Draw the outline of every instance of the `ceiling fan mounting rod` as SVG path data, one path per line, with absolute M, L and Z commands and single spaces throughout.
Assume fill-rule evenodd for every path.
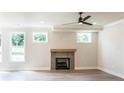
M 84 12 L 79 12 L 80 15 L 84 14 L 82 13 Z

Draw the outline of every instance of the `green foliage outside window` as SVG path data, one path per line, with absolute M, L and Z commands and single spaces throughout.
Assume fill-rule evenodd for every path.
M 86 35 L 82 35 L 82 37 L 80 38 L 82 42 L 87 42 L 88 40 L 88 36 Z
M 48 40 L 47 33 L 38 32 L 34 32 L 33 35 L 33 41 L 36 42 L 48 42 Z
M 91 33 L 78 33 L 77 36 L 77 42 L 80 43 L 91 43 L 92 42 L 91 38 L 92 40 L 91 35 Z
M 18 33 L 14 33 L 12 36 L 12 46 L 18 46 L 19 47 L 24 46 L 24 34 L 20 33 L 22 34 Z
M 40 34 L 38 34 L 34 36 L 34 39 L 37 41 L 46 41 L 46 35 Z

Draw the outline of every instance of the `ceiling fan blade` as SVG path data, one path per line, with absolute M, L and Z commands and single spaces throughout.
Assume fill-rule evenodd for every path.
M 81 22 L 84 24 L 89 25 L 93 25 L 93 24 L 86 22 Z
M 73 22 L 71 23 L 66 23 L 61 25 L 71 25 L 76 23 L 78 22 Z
M 92 16 L 85 16 L 87 17 L 83 18 L 83 21 L 85 21 L 91 17 Z

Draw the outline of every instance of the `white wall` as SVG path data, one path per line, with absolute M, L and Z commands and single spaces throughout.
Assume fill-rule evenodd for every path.
M 37 69 L 41 70 L 44 69 L 42 70 L 50 69 L 51 61 L 50 57 L 51 57 L 50 49 L 53 48 L 72 48 L 77 49 L 75 57 L 75 67 L 76 69 L 91 68 L 96 68 L 97 64 L 96 65 L 97 57 L 97 33 L 94 33 L 92 34 L 93 38 L 93 42 L 90 44 L 77 44 L 76 41 L 76 32 L 57 32 L 49 31 L 45 29 L 37 29 L 31 28 L 33 29 L 25 28 L 10 28 L 8 29 L 1 29 L 2 32 L 3 30 L 3 54 L 4 52 L 3 57 L 4 58 L 2 63 L 0 63 L 0 69 L 19 69 L 39 70 Z M 9 41 L 11 32 L 13 32 L 14 31 L 22 31 L 26 32 L 26 61 L 27 62 L 23 63 L 10 62 L 10 49 L 9 45 L 10 43 Z M 32 32 L 34 31 L 47 31 L 49 36 L 49 42 L 47 43 L 33 43 L 32 40 Z
M 117 75 L 124 78 L 124 22 L 119 22 L 116 24 L 114 24 L 106 26 L 104 30 L 99 33 L 99 37 L 98 46 L 99 44 L 98 53 L 98 66 L 99 66 L 98 68 L 105 71 L 110 73 L 113 74 Z

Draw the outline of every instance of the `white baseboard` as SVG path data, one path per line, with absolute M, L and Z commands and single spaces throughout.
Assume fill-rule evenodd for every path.
M 92 69 L 97 69 L 97 67 L 75 67 L 75 70 L 81 70 Z
M 105 72 L 119 77 L 124 79 L 124 74 L 115 72 L 111 70 L 99 67 L 96 68 Z
M 0 70 L 51 70 L 50 67 L 21 67 L 23 68 L 19 67 L 21 68 L 11 67 L 0 67 Z M 97 69 L 97 67 L 75 67 L 75 70 L 80 70 L 93 69 Z
M 4 67 L 6 68 L 3 67 L 1 68 L 0 69 L 1 70 L 50 70 L 50 68 L 48 67 L 27 67 L 21 68 L 9 67 Z

